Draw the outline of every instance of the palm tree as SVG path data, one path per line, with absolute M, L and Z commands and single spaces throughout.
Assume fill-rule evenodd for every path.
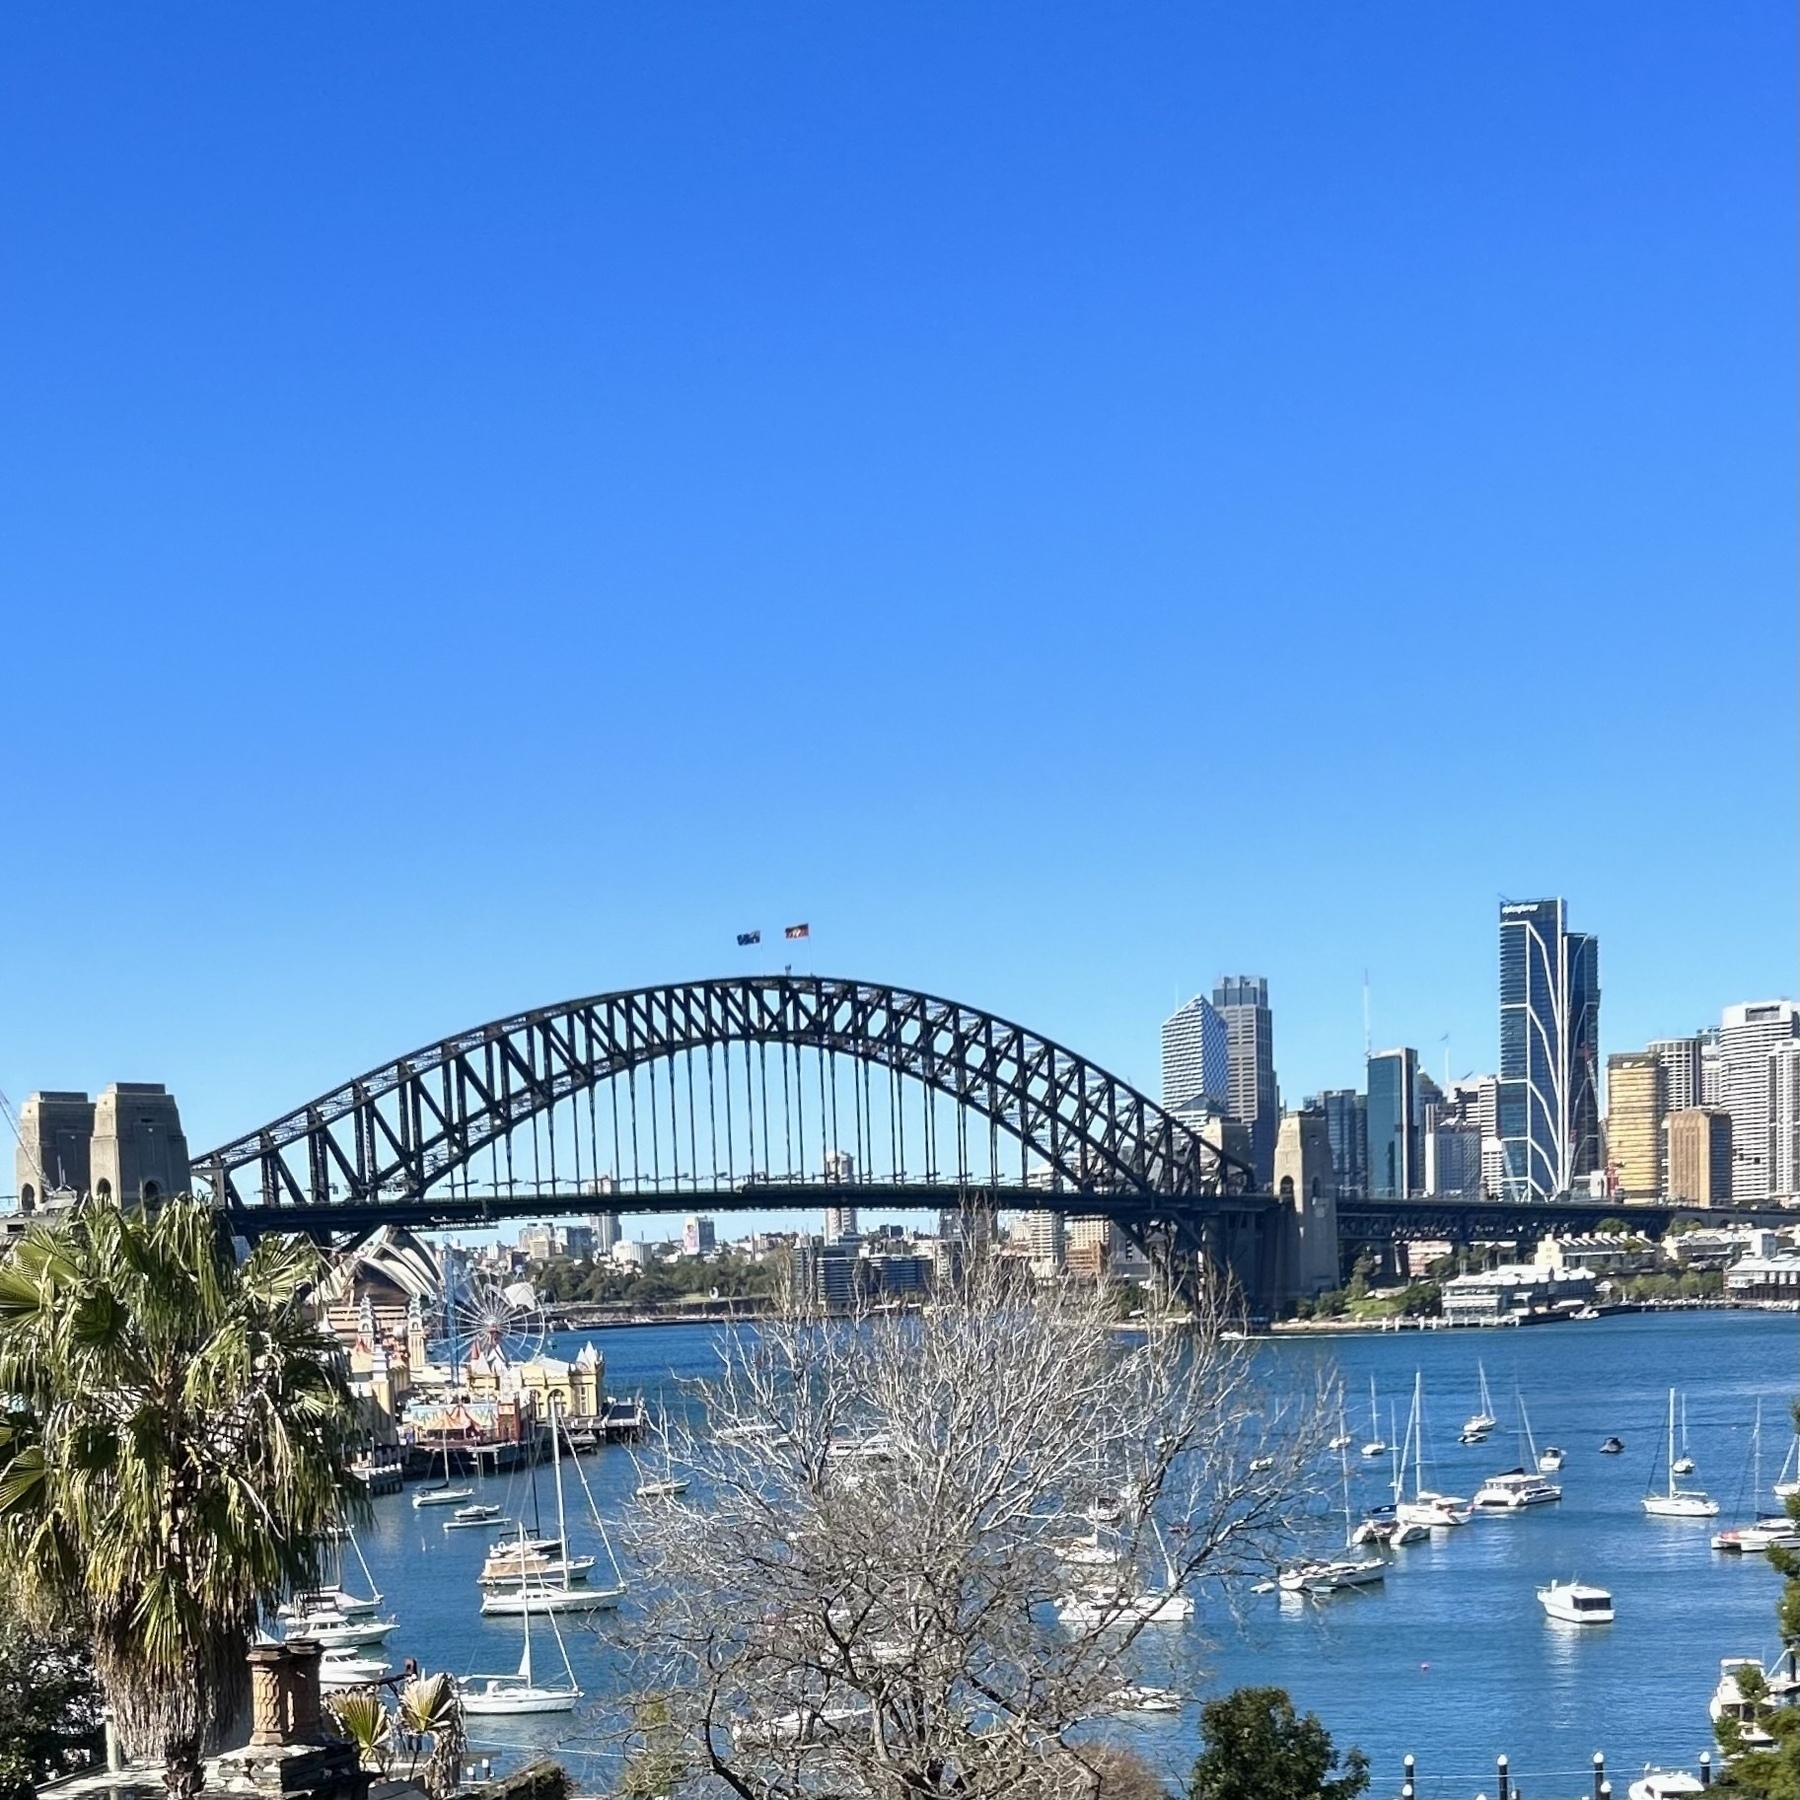
M 247 1691 L 246 1655 L 260 1608 L 318 1580 L 323 1533 L 363 1500 L 344 1472 L 358 1424 L 333 1341 L 307 1320 L 302 1300 L 321 1270 L 318 1251 L 301 1239 L 265 1237 L 240 1267 L 210 1207 L 185 1197 L 145 1214 L 90 1200 L 32 1229 L 0 1267 L 0 1394 L 10 1397 L 0 1418 L 0 1549 L 39 1606 L 82 1625 L 128 1751 L 164 1761 L 169 1792 L 180 1800 L 199 1792 L 201 1756 L 239 1714 Z

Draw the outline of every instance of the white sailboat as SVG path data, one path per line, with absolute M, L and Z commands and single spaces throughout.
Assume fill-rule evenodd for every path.
M 411 1503 L 415 1509 L 439 1506 L 457 1506 L 472 1500 L 473 1487 L 452 1485 L 449 1443 L 447 1433 L 443 1441 L 444 1479 L 440 1484 L 423 1486 L 414 1491 Z
M 556 1401 L 552 1394 L 549 1407 L 557 1510 L 558 1548 L 566 1551 L 560 1559 L 560 1581 L 553 1581 L 547 1573 L 528 1569 L 525 1561 L 526 1544 L 521 1530 L 518 1546 L 520 1573 L 515 1583 L 502 1588 L 490 1586 L 479 1606 L 482 1616 L 526 1616 L 533 1610 L 546 1613 L 595 1611 L 615 1607 L 625 1594 L 625 1585 L 578 1459 L 574 1465 L 606 1549 L 614 1580 L 610 1586 L 572 1581 L 572 1559 L 566 1555 L 567 1530 Z
M 1696 1463 L 1689 1450 L 1687 1423 L 1686 1398 L 1683 1393 L 1680 1404 L 1680 1431 L 1681 1455 L 1670 1462 L 1671 1472 L 1678 1476 L 1691 1474 L 1695 1471 Z
M 1425 1489 L 1423 1483 L 1422 1444 L 1423 1437 L 1422 1372 L 1415 1375 L 1415 1385 L 1408 1435 L 1413 1450 L 1414 1468 L 1414 1491 L 1412 1499 L 1399 1501 L 1396 1506 L 1396 1517 L 1401 1523 L 1418 1525 L 1433 1529 L 1467 1525 L 1472 1515 L 1469 1503 L 1460 1498 Z
M 1646 1514 L 1659 1517 L 1704 1518 L 1717 1516 L 1720 1505 L 1700 1490 L 1681 1490 L 1675 1470 L 1675 1442 L 1676 1390 L 1669 1389 L 1667 1452 L 1669 1470 L 1666 1493 L 1647 1493 L 1642 1502 Z
M 519 1668 L 515 1674 L 466 1676 L 458 1685 L 463 1712 L 470 1716 L 505 1716 L 570 1712 L 582 1697 L 552 1610 L 545 1610 L 565 1668 L 566 1684 L 554 1687 L 538 1684 L 533 1675 L 530 1597 L 520 1613 L 524 1626 L 524 1644 Z
M 1378 1585 L 1384 1582 L 1387 1566 L 1383 1558 L 1377 1555 L 1363 1558 L 1346 1557 L 1316 1560 L 1289 1568 L 1278 1575 L 1276 1584 L 1284 1592 L 1297 1592 L 1316 1597 Z M 1368 1536 L 1352 1527 L 1347 1458 L 1340 1451 L 1346 1550 L 1370 1541 Z
M 1328 1448 L 1335 1451 L 1344 1451 L 1354 1443 L 1354 1437 L 1348 1432 L 1344 1403 L 1340 1393 L 1340 1416 L 1338 1433 L 1329 1441 Z
M 1481 1510 L 1514 1511 L 1538 1505 L 1560 1502 L 1562 1487 L 1545 1479 L 1541 1471 L 1542 1461 L 1537 1452 L 1522 1394 L 1516 1393 L 1524 1455 L 1520 1466 L 1488 1478 L 1473 1496 L 1472 1505 Z
M 1480 1406 L 1478 1411 L 1465 1420 L 1459 1440 L 1465 1444 L 1477 1444 L 1483 1442 L 1496 1427 L 1498 1422 L 1492 1411 L 1492 1403 L 1486 1378 L 1484 1365 L 1478 1360 L 1478 1376 L 1480 1392 Z
M 1390 1445 L 1381 1435 L 1378 1415 L 1375 1379 L 1371 1374 L 1370 1381 L 1371 1425 L 1371 1439 L 1362 1445 L 1360 1453 L 1365 1458 L 1372 1459 L 1389 1454 Z

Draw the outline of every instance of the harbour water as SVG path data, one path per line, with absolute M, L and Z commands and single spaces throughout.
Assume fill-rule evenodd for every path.
M 1374 1759 L 1376 1793 L 1397 1793 L 1403 1754 L 1416 1754 L 1421 1797 L 1492 1793 L 1495 1755 L 1506 1752 L 1521 1793 L 1534 1799 L 1585 1794 L 1595 1750 L 1605 1751 L 1618 1793 L 1645 1763 L 1692 1765 L 1710 1742 L 1706 1708 L 1722 1655 L 1774 1656 L 1777 1579 L 1762 1557 L 1730 1557 L 1710 1549 L 1711 1532 L 1755 1508 L 1749 1477 L 1753 1414 L 1763 1402 L 1763 1508 L 1789 1445 L 1798 1342 L 1795 1318 L 1736 1311 L 1629 1316 L 1504 1332 L 1413 1332 L 1258 1345 L 1271 1383 L 1304 1382 L 1319 1361 L 1340 1376 L 1356 1444 L 1368 1437 L 1370 1376 L 1403 1433 L 1415 1372 L 1423 1374 L 1428 1435 L 1427 1484 L 1467 1497 L 1484 1476 L 1525 1460 L 1514 1441 L 1515 1392 L 1523 1394 L 1538 1447 L 1554 1442 L 1567 1452 L 1561 1504 L 1494 1516 L 1396 1552 L 1385 1585 L 1312 1603 L 1271 1595 L 1205 1596 L 1193 1626 L 1155 1628 L 1146 1679 L 1168 1678 L 1194 1701 L 1180 1716 L 1123 1723 L 1119 1731 L 1173 1778 L 1192 1763 L 1200 1698 L 1246 1683 L 1279 1685 L 1325 1722 L 1340 1746 L 1359 1745 Z M 460 1674 L 516 1667 L 519 1623 L 478 1618 L 475 1578 L 489 1535 L 443 1531 L 441 1513 L 415 1511 L 405 1495 L 381 1499 L 363 1549 L 398 1624 L 386 1654 Z M 575 1716 L 472 1722 L 473 1752 L 511 1760 L 526 1746 L 554 1747 L 576 1773 L 599 1780 L 612 1756 L 610 1698 L 628 1684 L 610 1614 L 560 1622 L 586 1702 Z M 717 1367 L 714 1328 L 678 1326 L 598 1332 L 610 1392 L 682 1406 L 681 1382 Z M 1692 1478 L 1722 1504 L 1718 1521 L 1646 1518 L 1640 1498 L 1661 1470 L 1669 1387 L 1685 1394 Z M 1557 1627 L 1543 1618 L 1534 1590 L 1551 1578 L 1572 1576 L 1611 1588 L 1619 1616 L 1611 1627 Z M 627 1451 L 615 1445 L 581 1463 L 604 1518 L 626 1513 L 639 1475 Z M 1484 1363 L 1499 1425 L 1485 1447 L 1459 1447 L 1456 1430 L 1478 1402 L 1477 1359 Z M 1351 1451 L 1353 1505 L 1385 1499 L 1388 1465 L 1367 1466 Z M 523 1495 L 502 1478 L 483 1483 L 480 1498 L 507 1502 L 515 1517 Z M 541 1671 L 557 1668 L 555 1647 L 541 1623 L 533 1632 Z M 539 1479 L 546 1523 L 555 1504 L 547 1476 Z M 555 1340 L 552 1354 L 574 1354 L 583 1338 Z M 585 1508 L 574 1480 L 566 1482 L 572 1516 Z M 1623 1455 L 1599 1454 L 1602 1439 L 1623 1438 Z

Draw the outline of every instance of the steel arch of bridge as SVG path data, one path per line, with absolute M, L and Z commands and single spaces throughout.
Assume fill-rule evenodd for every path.
M 193 1159 L 218 1202 L 265 1227 L 284 1211 L 311 1224 L 335 1211 L 412 1210 L 521 1128 L 598 1087 L 689 1054 L 737 1045 L 807 1050 L 890 1071 L 952 1101 L 959 1117 L 978 1116 L 1020 1147 L 1021 1184 L 1075 1212 L 1081 1196 L 1157 1203 L 1247 1193 L 1255 1187 L 1253 1172 L 1119 1079 L 1057 1043 L 977 1008 L 896 986 L 815 976 L 770 975 L 726 978 L 601 994 L 515 1015 L 452 1036 L 361 1075 L 272 1123 Z M 697 1168 L 689 1188 L 657 1179 L 654 1197 L 675 1202 L 702 1189 Z M 623 1190 L 616 1199 L 644 1205 L 644 1191 Z

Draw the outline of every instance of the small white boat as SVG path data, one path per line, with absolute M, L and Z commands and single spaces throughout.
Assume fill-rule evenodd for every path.
M 337 1690 L 377 1684 L 392 1674 L 391 1664 L 381 1658 L 364 1655 L 353 1649 L 339 1649 L 325 1650 L 319 1661 L 319 1681 L 322 1689 Z
M 1176 1690 L 1140 1684 L 1133 1684 L 1121 1689 L 1110 1698 L 1111 1709 L 1119 1714 L 1129 1712 L 1166 1714 L 1179 1712 L 1183 1704 L 1182 1696 Z
M 1345 1559 L 1313 1562 L 1283 1571 L 1277 1579 L 1277 1585 L 1283 1592 L 1304 1594 L 1316 1597 L 1383 1584 L 1387 1566 L 1381 1558 L 1376 1557 L 1357 1560 Z
M 1669 1392 L 1668 1427 L 1668 1459 L 1670 1471 L 1666 1493 L 1648 1493 L 1643 1500 L 1644 1511 L 1650 1516 L 1673 1518 L 1708 1518 L 1717 1516 L 1720 1509 L 1718 1503 L 1699 1490 L 1683 1490 L 1678 1485 L 1675 1470 L 1675 1420 L 1676 1392 L 1672 1387 Z
M 1555 1473 L 1563 1467 L 1566 1456 L 1560 1447 L 1550 1445 L 1545 1448 L 1537 1460 L 1539 1470 L 1544 1473 Z
M 1709 1790 L 1694 1774 L 1684 1770 L 1647 1769 L 1642 1777 L 1629 1785 L 1628 1792 L 1629 1800 L 1688 1800 Z
M 415 1509 L 447 1506 L 458 1506 L 472 1499 L 474 1489 L 466 1486 L 434 1486 L 415 1490 L 410 1501 Z
M 524 1646 L 519 1668 L 513 1675 L 468 1676 L 457 1684 L 463 1712 L 470 1716 L 497 1717 L 571 1712 L 582 1696 L 552 1613 L 547 1615 L 565 1666 L 566 1684 L 554 1687 L 538 1684 L 533 1675 L 529 1605 L 521 1613 L 524 1623 Z
M 451 1517 L 443 1522 L 443 1527 L 446 1531 L 460 1529 L 492 1528 L 506 1525 L 501 1506 L 483 1503 L 476 1503 L 458 1507 Z
M 1100 1543 L 1097 1532 L 1085 1537 L 1062 1541 L 1054 1546 L 1055 1553 L 1060 1561 L 1072 1567 L 1111 1567 L 1119 1561 L 1117 1552 L 1113 1547 Z
M 1612 1596 L 1606 1589 L 1574 1581 L 1553 1582 L 1537 1590 L 1537 1596 L 1547 1616 L 1557 1622 L 1581 1625 L 1613 1623 L 1615 1615 Z
M 367 1597 L 355 1596 L 335 1587 L 311 1590 L 297 1595 L 279 1608 L 278 1617 L 284 1621 L 314 1616 L 333 1614 L 352 1620 L 374 1616 L 379 1607 L 381 1596 Z
M 634 1490 L 635 1498 L 640 1500 L 678 1497 L 686 1492 L 689 1484 L 687 1480 L 670 1478 L 640 1482 Z
M 366 1617 L 348 1620 L 340 1613 L 327 1611 L 295 1617 L 284 1622 L 284 1633 L 287 1640 L 306 1639 L 319 1643 L 324 1650 L 368 1647 L 382 1643 L 398 1622 L 393 1618 Z
M 1080 1594 L 1068 1597 L 1057 1604 L 1059 1622 L 1072 1627 L 1087 1628 L 1136 1619 L 1151 1623 L 1169 1623 L 1186 1621 L 1194 1616 L 1194 1601 L 1190 1595 L 1153 1591 L 1127 1593 L 1116 1587 L 1105 1586 L 1091 1588 Z
M 1417 1374 L 1407 1433 L 1407 1443 L 1412 1452 L 1414 1491 L 1411 1500 L 1403 1499 L 1397 1482 L 1395 1516 L 1399 1522 L 1434 1529 L 1463 1526 L 1469 1523 L 1473 1512 L 1467 1500 L 1423 1488 L 1423 1403 L 1422 1374 Z M 1404 1450 L 1401 1459 L 1400 1480 L 1404 1478 Z
M 1694 1473 L 1697 1465 L 1689 1450 L 1685 1393 L 1681 1396 L 1680 1411 L 1681 1416 L 1680 1429 L 1681 1455 L 1671 1460 L 1670 1469 L 1674 1475 L 1680 1476 Z
M 1725 1530 L 1714 1534 L 1711 1547 L 1727 1552 L 1745 1554 L 1762 1554 L 1773 1548 L 1800 1549 L 1800 1528 L 1784 1517 L 1760 1519 L 1753 1525 Z
M 732 1741 L 738 1744 L 764 1746 L 817 1742 L 827 1738 L 847 1735 L 859 1729 L 866 1729 L 872 1718 L 872 1710 L 867 1704 L 847 1707 L 832 1707 L 787 1713 L 768 1720 L 740 1720 L 731 1726 Z

